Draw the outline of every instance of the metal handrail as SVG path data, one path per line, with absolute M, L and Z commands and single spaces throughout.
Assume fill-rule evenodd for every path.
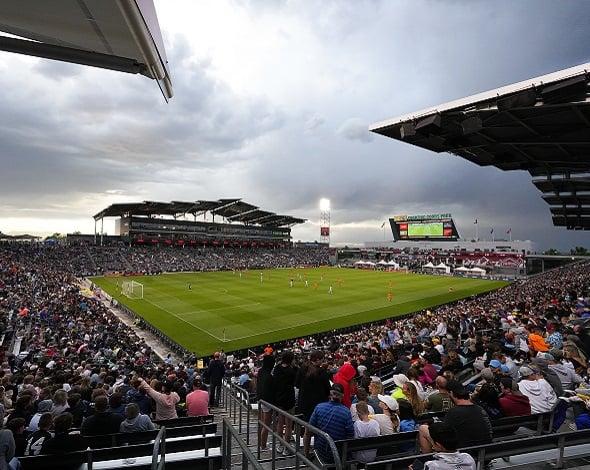
M 164 470 L 165 466 L 165 456 L 166 452 L 165 449 L 166 429 L 163 425 L 158 433 L 155 439 L 154 443 L 154 447 L 152 457 L 151 470 Z M 158 456 L 160 456 L 160 459 L 158 463 Z
M 294 416 L 279 408 L 261 399 L 258 408 L 258 457 L 260 458 L 261 449 L 260 444 L 260 433 L 263 428 L 267 430 L 272 437 L 271 462 L 271 469 L 275 470 L 276 466 L 276 442 L 277 440 L 286 448 L 294 454 L 295 464 L 295 470 L 298 470 L 302 463 L 313 469 L 318 469 L 322 468 L 313 463 L 302 450 L 300 444 L 301 428 L 308 432 L 317 436 L 321 436 L 327 443 L 331 451 L 333 458 L 333 462 L 328 465 L 335 470 L 342 470 L 342 464 L 339 453 L 333 440 L 327 433 L 312 425 L 298 417 Z M 277 433 L 275 419 L 279 414 L 295 423 L 295 446 L 284 439 Z M 271 426 L 268 426 L 262 419 L 262 406 L 271 410 L 272 414 Z
M 252 407 L 249 392 L 243 388 L 226 379 L 222 384 L 221 391 L 221 399 L 220 403 L 227 411 L 229 416 L 232 420 L 232 424 L 238 426 L 238 434 L 246 434 L 246 443 L 250 446 L 250 437 L 251 415 Z
M 241 466 L 242 470 L 248 470 L 250 463 L 255 470 L 264 470 L 264 468 L 258 461 L 256 457 L 242 438 L 239 433 L 230 422 L 228 418 L 223 418 L 222 425 L 223 446 L 222 453 L 223 458 L 222 467 L 225 470 L 230 470 L 236 466 L 232 466 L 232 440 L 235 440 L 238 444 L 242 453 L 242 459 Z

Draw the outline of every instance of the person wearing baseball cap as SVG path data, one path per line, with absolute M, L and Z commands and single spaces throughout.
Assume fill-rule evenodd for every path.
M 406 399 L 406 397 L 403 391 L 403 386 L 409 381 L 408 377 L 404 374 L 394 374 L 392 379 L 396 387 L 392 393 L 391 397 L 397 400 Z
M 338 383 L 334 383 L 330 390 L 330 401 L 321 403 L 316 406 L 308 423 L 327 433 L 334 441 L 339 440 L 354 438 L 354 429 L 351 412 L 347 407 L 342 404 L 342 400 L 344 396 L 344 389 L 342 385 Z M 330 464 L 333 460 L 332 452 L 327 442 L 322 436 L 316 435 L 314 441 L 314 447 L 322 461 Z M 310 440 L 308 434 L 304 440 L 304 451 L 308 455 Z
M 544 378 L 540 377 L 530 368 L 526 366 L 522 366 L 519 370 L 519 376 L 522 378 L 518 384 L 519 391 L 524 395 L 528 397 L 530 402 L 532 414 L 548 412 L 552 410 L 557 400 L 556 394 L 550 384 Z
M 399 418 L 397 413 L 399 410 L 399 405 L 396 399 L 390 396 L 379 394 L 377 397 L 379 401 L 379 407 L 382 411 L 382 414 L 376 414 L 371 417 L 379 423 L 380 435 L 390 435 L 399 431 Z

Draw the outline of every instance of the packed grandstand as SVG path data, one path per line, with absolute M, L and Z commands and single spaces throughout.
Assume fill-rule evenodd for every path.
M 521 426 L 528 427 L 542 416 L 542 433 L 588 429 L 590 425 L 587 376 L 590 339 L 585 326 L 590 314 L 590 263 L 578 262 L 512 283 L 503 289 L 404 317 L 267 345 L 245 352 L 219 352 L 204 361 L 191 355 L 159 357 L 148 342 L 138 336 L 136 326 L 121 322 L 120 313 L 80 286 L 80 278 L 87 274 L 107 271 L 156 272 L 168 270 L 208 270 L 327 264 L 328 250 L 315 248 L 271 250 L 233 249 L 201 250 L 78 246 L 11 243 L 0 245 L 0 308 L 3 313 L 0 408 L 6 427 L 0 432 L 8 457 L 19 459 L 23 468 L 42 468 L 43 455 L 74 455 L 90 447 L 98 459 L 106 434 L 114 450 L 124 432 L 153 439 L 158 425 L 174 430 L 180 421 L 219 412 L 221 389 L 247 391 L 249 408 L 259 403 L 261 433 L 257 442 L 262 456 L 273 443 L 273 453 L 287 460 L 292 452 L 301 452 L 318 465 L 333 464 L 335 459 L 364 464 L 402 458 L 457 462 L 472 469 L 479 451 L 457 452 L 467 447 L 489 445 L 500 439 L 529 438 L 537 429 L 512 434 Z M 301 449 L 292 442 L 292 421 L 302 419 L 312 425 L 305 434 L 323 431 L 310 442 L 303 438 Z M 345 441 L 350 451 L 338 456 L 331 452 L 327 436 L 341 447 Z M 202 432 L 203 422 L 185 421 L 187 434 Z M 276 422 L 270 439 L 262 424 L 272 422 Z M 216 457 L 193 453 L 189 459 L 211 459 Z M 173 440 L 167 450 L 172 454 L 176 448 Z M 396 435 L 394 440 L 377 437 Z

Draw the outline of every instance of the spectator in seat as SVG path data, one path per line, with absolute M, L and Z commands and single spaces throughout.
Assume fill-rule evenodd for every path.
M 11 431 L 7 429 L 0 429 L 0 470 L 9 470 L 9 466 L 10 462 L 14 459 L 15 455 L 15 443 L 13 435 Z
M 118 392 L 114 392 L 109 398 L 109 411 L 118 415 L 122 416 L 123 418 L 126 416 L 125 407 L 123 400 L 123 395 Z
M 427 401 L 427 405 L 428 411 L 433 412 L 444 412 L 450 410 L 454 405 L 447 388 L 448 380 L 443 376 L 438 376 L 435 381 L 435 386 L 437 390 L 429 395 Z
M 127 393 L 127 403 L 136 403 L 139 407 L 141 414 L 150 415 L 152 408 L 151 400 L 147 395 L 146 390 L 140 387 L 141 383 L 141 379 L 135 377 L 131 382 L 131 389 Z
M 177 393 L 172 390 L 172 385 L 165 381 L 162 386 L 162 393 L 156 391 L 142 379 L 141 386 L 146 392 L 156 403 L 156 420 L 160 420 L 173 419 L 178 417 L 177 415 L 176 406 L 180 399 Z
M 52 400 L 44 400 L 39 402 L 37 407 L 38 411 L 31 419 L 27 428 L 27 431 L 35 433 L 39 428 L 39 422 L 42 415 L 46 413 L 51 411 L 53 404 Z
M 331 388 L 330 395 L 330 401 L 318 404 L 313 412 L 309 423 L 314 426 L 325 432 L 334 440 L 350 439 L 354 437 L 354 427 L 350 411 L 342 402 L 344 395 L 344 387 L 338 383 L 334 383 Z M 317 453 L 321 460 L 326 463 L 331 463 L 333 459 L 332 453 L 326 441 L 320 436 L 314 436 L 314 446 Z M 304 448 L 307 454 L 309 443 L 306 439 Z
M 482 408 L 471 401 L 469 393 L 465 387 L 457 381 L 453 381 L 448 385 L 451 397 L 455 406 L 450 410 L 446 414 L 443 422 L 457 432 L 458 448 L 490 443 L 492 440 L 492 427 L 488 415 Z M 422 453 L 430 453 L 433 449 L 433 442 L 429 432 L 428 424 L 419 426 L 419 443 Z
M 45 441 L 52 438 L 52 434 L 49 432 L 53 424 L 53 415 L 49 412 L 43 413 L 38 421 L 38 429 L 30 435 L 26 440 L 24 456 L 28 456 L 39 455 L 42 447 Z
M 187 395 L 186 400 L 187 416 L 205 416 L 209 414 L 209 393 L 203 389 L 202 378 L 198 376 L 193 379 L 193 391 Z
M 26 443 L 26 437 L 25 433 L 26 423 L 25 419 L 20 417 L 11 419 L 7 422 L 6 427 L 8 429 L 12 432 L 14 438 L 15 444 L 15 456 L 18 457 L 24 456 L 24 454 Z
M 546 380 L 551 386 L 556 396 L 564 396 L 564 390 L 561 379 L 556 372 L 548 367 L 550 362 L 545 358 L 545 353 L 541 353 L 542 356 L 535 357 L 532 361 L 531 367 L 536 374 Z
M 85 438 L 79 434 L 71 433 L 71 429 L 73 420 L 71 414 L 66 412 L 59 415 L 54 422 L 54 428 L 55 434 L 53 438 L 45 440 L 41 449 L 41 454 L 62 455 L 66 453 L 83 450 L 87 448 L 88 444 Z M 105 410 L 106 408 L 106 400 L 105 402 Z
M 564 364 L 561 362 L 561 358 L 557 358 L 550 354 L 546 354 L 545 358 L 548 362 L 548 368 L 556 374 L 560 380 L 564 390 L 574 390 L 583 380 L 581 376 L 576 373 L 573 366 Z M 555 352 L 561 354 L 560 350 Z
M 27 424 L 31 419 L 33 414 L 32 411 L 31 399 L 31 395 L 27 394 L 23 394 L 17 398 L 14 408 L 8 417 L 8 421 L 17 418 L 23 418 Z
M 126 419 L 120 423 L 120 432 L 128 433 L 154 430 L 155 426 L 149 416 L 141 414 L 138 405 L 134 403 L 130 403 L 125 408 L 125 413 Z
M 357 408 L 358 404 L 363 403 L 367 403 L 368 396 L 367 391 L 363 388 L 358 388 L 356 396 L 357 402 L 352 404 L 350 408 L 351 414 L 354 423 L 360 419 L 358 415 Z M 369 414 L 374 415 L 374 410 L 372 406 L 367 404 L 368 406 Z
M 376 437 L 380 435 L 380 427 L 377 421 L 369 418 L 370 410 L 366 402 L 361 401 L 356 404 L 356 411 L 358 419 L 354 423 L 354 438 Z M 363 464 L 374 461 L 377 453 L 377 449 L 370 449 L 372 450 L 367 450 L 355 452 L 353 456 L 355 460 L 356 460 Z
M 396 387 L 395 388 L 391 395 L 394 399 L 398 400 L 402 399 L 406 399 L 403 389 L 404 385 L 409 381 L 407 376 L 403 374 L 396 374 L 391 377 Z
M 381 381 L 379 377 L 373 376 L 369 385 L 368 392 L 369 390 L 369 395 L 367 399 L 367 403 L 374 409 L 374 414 L 379 414 L 383 413 L 379 405 L 379 400 L 378 396 L 383 393 L 383 386 Z
M 95 411 L 93 415 L 85 419 L 82 425 L 81 431 L 84 436 L 89 436 L 110 434 L 119 432 L 120 425 L 124 418 L 118 414 L 108 411 L 108 400 L 106 396 L 100 395 L 95 400 Z M 67 414 L 71 417 L 70 413 Z
M 220 358 L 220 353 L 215 351 L 214 358 L 210 362 L 206 374 L 206 378 L 208 379 L 210 387 L 209 391 L 210 393 L 210 406 L 215 407 L 219 406 L 219 401 L 223 377 L 225 376 L 225 368 L 224 364 Z
M 428 461 L 424 463 L 424 470 L 476 470 L 476 465 L 472 456 L 458 451 L 458 444 L 457 431 L 444 423 L 438 422 L 429 425 L 429 432 L 432 442 L 432 448 L 435 452 L 434 456 L 434 460 Z
M 585 353 L 586 357 L 590 357 L 590 336 L 586 330 L 585 330 L 584 326 L 580 324 L 576 324 L 573 329 L 574 333 L 577 337 L 582 347 L 584 353 Z
M 529 329 L 528 342 L 529 350 L 531 355 L 534 356 L 539 352 L 546 352 L 550 349 L 542 335 L 542 329 L 537 326 L 532 326 L 528 327 L 528 331 Z
M 83 402 L 79 393 L 73 393 L 68 395 L 68 406 L 69 404 L 68 412 L 72 414 L 73 418 L 73 427 L 80 427 L 83 421 L 84 416 L 86 412 L 86 407 L 84 402 Z
M 500 382 L 501 394 L 499 398 L 499 402 L 500 408 L 504 416 L 508 417 L 513 416 L 522 416 L 531 414 L 531 407 L 529 398 L 521 393 L 515 383 L 511 378 L 503 377 Z
M 69 406 L 67 400 L 68 397 L 66 392 L 63 390 L 57 390 L 53 396 L 53 404 L 52 413 L 55 418 L 60 414 L 68 410 Z
M 399 431 L 400 421 L 398 414 L 399 410 L 399 402 L 390 396 L 384 395 L 379 395 L 379 406 L 383 413 L 373 415 L 373 419 L 378 422 L 380 429 L 380 435 L 390 435 Z
M 521 380 L 518 384 L 519 391 L 524 395 L 528 397 L 531 405 L 531 413 L 534 414 L 547 412 L 552 410 L 557 400 L 556 394 L 551 386 L 545 379 L 540 377 L 529 367 L 523 366 L 519 370 L 519 375 L 521 376 Z

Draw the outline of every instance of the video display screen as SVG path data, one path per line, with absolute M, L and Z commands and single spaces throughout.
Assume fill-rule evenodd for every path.
M 443 223 L 408 223 L 408 237 L 443 237 Z
M 430 215 L 408 216 L 396 216 L 390 219 L 391 228 L 394 236 L 394 240 L 456 240 L 459 236 L 452 218 L 450 214 L 428 214 Z

